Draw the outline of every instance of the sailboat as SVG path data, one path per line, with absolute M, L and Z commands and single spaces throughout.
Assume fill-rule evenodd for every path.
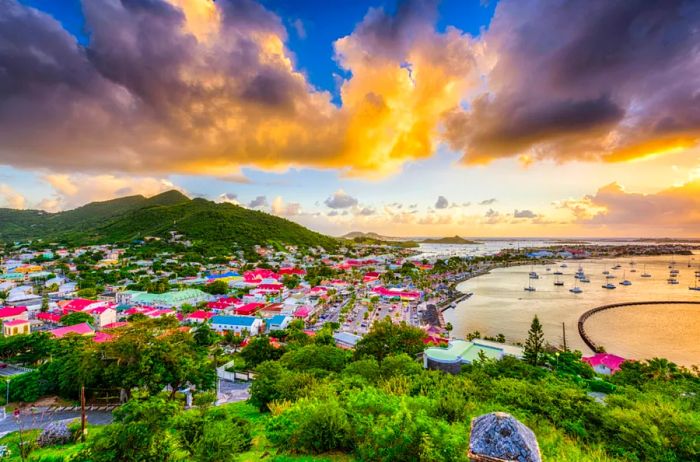
M 539 279 L 539 275 L 534 271 L 533 267 L 531 267 L 531 271 L 529 273 L 529 279 Z
M 646 270 L 646 265 L 644 265 L 644 271 L 641 276 L 641 277 L 646 278 L 650 278 L 651 276 L 651 274 L 647 273 Z
M 528 279 L 528 286 L 524 288 L 525 291 L 532 292 L 536 291 L 536 288 L 531 285 L 530 279 Z
M 617 287 L 613 284 L 611 283 L 607 283 L 603 285 L 602 284 L 602 288 L 607 289 L 614 289 Z
M 623 272 L 623 282 L 622 280 L 619 284 L 624 286 L 628 286 L 632 285 L 632 282 L 626 279 L 626 273 Z
M 569 290 L 570 292 L 575 294 L 579 294 L 583 292 L 581 288 L 577 286 L 579 285 L 575 282 L 574 287 L 570 288 Z M 574 281 L 578 281 L 578 277 L 577 279 L 575 276 Z
M 560 280 L 558 276 L 554 282 L 554 286 L 563 286 L 564 284 L 564 282 Z
M 694 286 L 690 287 L 689 286 L 689 290 L 700 291 L 700 286 L 698 286 L 698 275 L 696 271 L 695 280 Z

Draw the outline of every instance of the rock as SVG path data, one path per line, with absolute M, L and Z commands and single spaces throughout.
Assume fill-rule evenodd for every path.
M 506 461 L 529 462 L 541 462 L 540 450 L 534 433 L 527 427 L 512 416 L 506 413 L 497 412 L 479 416 L 472 420 L 469 451 L 469 459 L 474 462 L 501 462 Z

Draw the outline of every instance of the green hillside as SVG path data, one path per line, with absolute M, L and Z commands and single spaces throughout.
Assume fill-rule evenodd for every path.
M 338 243 L 335 239 L 309 230 L 293 222 L 261 212 L 226 203 L 221 204 L 201 199 L 192 200 L 177 191 L 169 191 L 152 197 L 130 196 L 107 201 L 91 203 L 73 210 L 55 213 L 33 210 L 0 209 L 0 240 L 9 241 L 39 239 L 77 244 L 127 242 L 149 236 L 166 236 L 171 231 L 176 231 L 192 241 L 213 246 L 229 247 L 233 245 L 249 248 L 256 244 L 275 243 L 332 248 Z

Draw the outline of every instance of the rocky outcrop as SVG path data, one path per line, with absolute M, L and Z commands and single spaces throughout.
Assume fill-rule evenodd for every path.
M 479 416 L 472 420 L 469 451 L 469 457 L 472 462 L 541 462 L 540 450 L 534 433 L 527 427 L 512 416 L 506 413 L 497 412 Z

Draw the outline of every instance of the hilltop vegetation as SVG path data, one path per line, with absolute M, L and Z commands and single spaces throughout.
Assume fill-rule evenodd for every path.
M 466 239 L 456 235 L 452 237 L 436 238 L 426 239 L 420 242 L 427 244 L 456 244 L 465 245 L 476 244 L 480 244 L 480 242 Z
M 168 320 L 148 322 L 128 328 L 114 346 L 100 345 L 79 339 L 61 340 L 63 354 L 35 351 L 44 362 L 40 369 L 53 374 L 68 388 L 60 395 L 74 398 L 79 382 L 97 390 L 118 386 L 104 381 L 115 380 L 128 386 L 134 398 L 115 413 L 115 423 L 90 433 L 85 445 L 69 445 L 53 460 L 67 462 L 106 462 L 117 460 L 138 462 L 336 460 L 441 462 L 466 460 L 471 418 L 492 411 L 509 412 L 535 431 L 544 460 L 562 462 L 668 462 L 697 461 L 700 457 L 700 381 L 696 371 L 687 371 L 659 358 L 646 362 L 626 362 L 614 377 L 597 377 L 577 352 L 543 353 L 539 367 L 508 357 L 497 361 L 483 358 L 454 375 L 423 369 L 413 354 L 422 349 L 424 333 L 418 328 L 379 321 L 353 352 L 335 347 L 329 329 L 323 329 L 313 337 L 306 336 L 297 322 L 273 334 L 282 345 L 275 349 L 264 336 L 255 338 L 242 351 L 246 364 L 258 364 L 249 403 L 211 408 L 213 381 L 202 380 L 202 373 L 211 375 L 212 367 L 200 368 L 186 355 L 164 355 L 157 342 L 188 342 L 180 351 L 215 357 L 225 338 L 219 338 L 202 326 L 194 334 L 172 331 L 172 340 L 160 335 Z M 194 399 L 199 408 L 183 412 L 180 394 L 162 392 L 165 384 L 176 385 L 190 382 L 199 384 Z M 28 374 L 21 384 L 15 378 L 12 389 L 24 394 L 36 378 Z M 127 363 L 123 372 L 108 364 L 120 361 Z M 25 348 L 43 350 L 41 341 Z M 124 359 L 112 357 L 120 351 Z M 139 340 L 146 335 L 154 341 Z M 105 347 L 111 354 L 100 354 Z
M 190 199 L 176 191 L 169 191 L 152 197 L 132 196 L 107 201 L 91 203 L 73 210 L 55 213 L 33 210 L 0 209 L 0 240 L 13 241 L 40 239 L 73 244 L 112 243 L 128 242 L 149 236 L 166 237 L 170 231 L 175 231 L 191 241 L 208 245 L 213 251 L 233 247 L 250 248 L 257 244 L 276 243 L 296 245 L 304 247 L 319 246 L 333 248 L 338 244 L 335 239 L 309 230 L 288 220 L 228 203 L 216 203 L 202 199 Z

